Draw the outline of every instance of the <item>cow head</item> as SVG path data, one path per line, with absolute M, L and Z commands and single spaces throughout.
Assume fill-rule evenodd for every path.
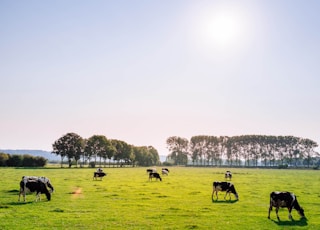
M 51 199 L 51 193 L 49 192 L 50 193 L 46 193 L 47 200 L 50 201 Z
M 301 218 L 305 218 L 304 211 L 304 210 L 301 206 L 299 210 L 297 210 L 299 214 L 301 217 Z
M 54 188 L 50 182 L 49 180 L 47 183 L 47 185 L 50 189 L 50 193 L 54 192 Z

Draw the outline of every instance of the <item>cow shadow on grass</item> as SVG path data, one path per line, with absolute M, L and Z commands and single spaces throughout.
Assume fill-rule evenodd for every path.
M 27 202 L 21 201 L 20 202 L 18 201 L 16 202 L 11 202 L 7 203 L 7 205 L 14 206 L 20 206 L 30 204 L 35 202 L 33 201 L 25 201 Z
M 15 189 L 11 190 L 5 191 L 10 194 L 11 194 L 11 195 L 16 197 L 17 201 L 7 202 L 8 203 L 3 203 L 3 205 L 0 205 L 0 209 L 3 208 L 7 208 L 11 206 L 20 206 L 24 205 L 31 204 L 35 203 L 35 200 L 30 199 L 29 201 L 23 201 L 23 197 L 21 195 L 21 201 L 18 201 L 19 191 L 20 190 Z M 40 202 L 47 202 L 47 200 L 42 200 L 44 201 L 37 201 Z
M 238 202 L 238 200 L 218 200 L 212 199 L 212 203 L 221 203 L 232 204 Z
M 302 218 L 299 220 L 287 220 L 283 221 L 273 220 L 272 221 L 279 226 L 306 226 L 308 225 L 307 220 L 307 218 Z
M 5 191 L 6 193 L 14 195 L 19 195 L 19 190 L 15 189 L 11 190 Z
M 31 203 L 31 201 L 27 202 L 21 201 L 20 203 L 18 200 L 19 190 L 14 189 L 12 190 L 5 191 L 10 194 L 11 194 L 11 195 L 16 197 L 17 201 L 15 202 L 10 202 L 6 203 L 3 205 L 4 207 L 11 206 L 24 205 L 30 203 Z

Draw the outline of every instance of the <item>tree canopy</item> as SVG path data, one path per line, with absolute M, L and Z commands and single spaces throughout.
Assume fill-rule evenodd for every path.
M 167 145 L 170 152 L 169 156 L 176 164 L 180 164 L 182 159 L 189 158 L 194 164 L 201 165 L 221 165 L 224 163 L 231 166 L 258 166 L 258 164 L 265 166 L 270 166 L 289 165 L 293 166 L 304 165 L 308 167 L 314 164 L 319 164 L 319 154 L 314 149 L 319 146 L 317 143 L 309 139 L 302 138 L 291 136 L 275 136 L 253 135 L 231 136 L 233 137 L 223 136 L 211 136 L 202 135 L 191 137 L 190 141 L 184 138 L 174 136 L 167 139 Z
M 94 135 L 87 139 L 85 139 L 74 133 L 67 133 L 53 143 L 53 149 L 52 153 L 61 156 L 61 167 L 65 158 L 67 157 L 69 168 L 74 162 L 77 166 L 77 162 L 82 158 L 82 166 L 90 161 L 91 166 L 102 165 L 106 165 L 107 158 L 109 161 L 109 166 L 112 159 L 112 164 L 117 166 L 128 165 L 136 166 L 134 165 L 150 166 L 160 164 L 158 152 L 153 146 L 145 146 L 139 147 L 129 144 L 122 140 L 108 139 L 103 135 Z

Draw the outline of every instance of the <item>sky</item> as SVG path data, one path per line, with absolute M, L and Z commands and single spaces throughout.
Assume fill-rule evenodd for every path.
M 222 0 L 167 0 L 157 1 L 135 0 L 74 0 L 40 1 L 0 0 L 0 149 L 35 149 L 52 151 L 52 144 L 58 139 L 71 131 L 86 139 L 94 135 L 103 135 L 110 139 L 119 139 L 136 146 L 154 146 L 160 155 L 169 155 L 166 143 L 168 137 L 177 136 L 189 139 L 197 135 L 229 136 L 246 135 L 269 135 L 284 136 L 289 135 L 310 139 L 320 144 L 320 61 L 320 0 L 264 0 Z

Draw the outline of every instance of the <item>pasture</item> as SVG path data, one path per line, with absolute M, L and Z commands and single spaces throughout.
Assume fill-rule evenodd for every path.
M 171 167 L 168 176 L 162 176 L 162 182 L 154 180 L 150 182 L 145 168 L 105 168 L 104 170 L 108 175 L 101 180 L 93 180 L 94 169 L 84 168 L 53 168 L 31 169 L 0 168 L 1 177 L 0 188 L 0 229 L 110 229 L 247 229 L 320 229 L 320 171 L 312 170 L 281 170 L 259 169 L 231 169 L 233 175 L 232 180 L 239 195 L 239 200 L 235 201 L 233 194 L 231 201 L 224 201 L 224 192 L 219 192 L 219 201 L 211 201 L 212 181 L 225 181 L 224 172 L 229 169 L 213 168 Z M 45 176 L 50 178 L 55 189 L 51 201 L 47 201 L 45 195 L 41 195 L 41 202 L 34 202 L 35 194 L 27 195 L 27 202 L 18 202 L 19 181 L 23 175 Z M 277 221 L 275 210 L 271 211 L 271 219 L 267 219 L 269 204 L 269 193 L 275 190 L 287 190 L 295 193 L 300 204 L 305 210 L 306 220 L 301 220 L 296 210 L 292 210 L 293 221 L 288 220 L 288 210 L 280 209 L 279 214 L 281 221 Z M 161 166 L 157 170 L 161 172 Z

